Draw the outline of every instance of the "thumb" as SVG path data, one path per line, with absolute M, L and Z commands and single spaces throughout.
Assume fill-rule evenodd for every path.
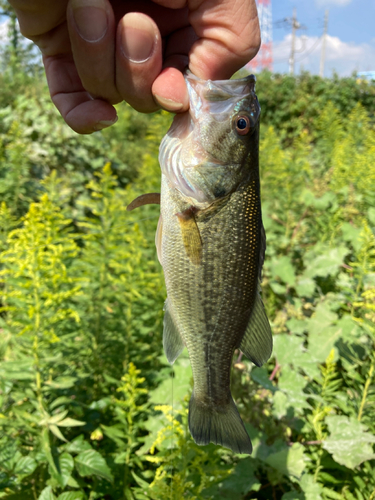
M 193 74 L 202 79 L 228 79 L 255 56 L 259 49 L 261 40 L 259 22 L 255 0 L 202 0 L 198 2 L 190 0 L 189 5 L 190 13 L 189 20 L 199 39 L 192 47 L 189 54 L 189 67 Z

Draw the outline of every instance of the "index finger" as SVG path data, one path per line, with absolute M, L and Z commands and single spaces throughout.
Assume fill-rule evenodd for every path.
M 94 99 L 84 88 L 77 71 L 73 58 L 66 20 L 66 14 L 67 0 L 52 2 L 48 0 L 29 1 L 25 0 L 9 0 L 16 12 L 22 34 L 33 41 L 41 50 L 51 97 L 54 103 L 68 125 L 78 133 L 89 133 L 106 127 L 114 123 L 117 119 L 116 112 L 112 105 L 102 99 Z

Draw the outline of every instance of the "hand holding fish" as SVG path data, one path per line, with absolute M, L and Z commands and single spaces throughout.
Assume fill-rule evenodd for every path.
M 116 112 L 113 105 L 124 100 L 141 112 L 151 112 L 161 107 L 174 112 L 185 112 L 189 106 L 188 94 L 182 71 L 188 65 L 196 76 L 203 79 L 226 79 L 257 54 L 260 43 L 260 35 L 255 0 L 62 0 L 51 2 L 44 0 L 8 0 L 17 13 L 22 33 L 37 44 L 41 50 L 52 100 L 69 126 L 79 133 L 90 133 L 107 127 L 116 122 Z

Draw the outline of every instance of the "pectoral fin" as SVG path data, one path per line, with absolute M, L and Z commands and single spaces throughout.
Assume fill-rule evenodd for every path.
M 258 366 L 262 366 L 269 358 L 272 352 L 272 334 L 270 326 L 264 307 L 262 300 L 258 292 L 257 292 L 255 302 L 245 334 L 239 347 L 248 359 Z
M 127 211 L 131 211 L 141 206 L 149 204 L 159 204 L 160 206 L 160 193 L 147 193 L 142 195 L 141 195 L 134 199 L 127 207 Z
M 168 306 L 168 298 L 165 303 L 164 310 L 164 319 L 163 342 L 163 348 L 169 363 L 173 364 L 178 357 L 184 349 L 184 343 L 171 315 Z
M 196 220 L 195 215 L 197 211 L 195 207 L 191 207 L 186 210 L 182 212 L 176 214 L 178 218 L 181 230 L 184 247 L 187 254 L 191 262 L 196 265 L 200 264 L 202 256 L 202 242 L 198 226 Z

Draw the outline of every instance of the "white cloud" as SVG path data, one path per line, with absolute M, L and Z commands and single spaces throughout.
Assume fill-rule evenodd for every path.
M 344 6 L 349 4 L 353 0 L 315 0 L 316 5 L 319 7 L 339 6 Z
M 334 70 L 341 76 L 347 76 L 351 75 L 353 71 L 364 71 L 375 70 L 375 42 L 358 44 L 345 42 L 337 37 L 327 35 L 326 42 L 325 71 L 325 76 L 330 76 Z M 296 52 L 295 57 L 295 70 L 297 74 L 302 69 L 310 71 L 312 73 L 319 73 L 320 60 L 322 43 L 318 37 L 305 37 L 304 42 L 301 37 L 296 37 L 296 50 L 305 49 L 300 52 Z M 291 49 L 291 34 L 289 34 L 280 42 L 274 42 L 274 70 L 283 72 L 288 70 L 288 61 Z

